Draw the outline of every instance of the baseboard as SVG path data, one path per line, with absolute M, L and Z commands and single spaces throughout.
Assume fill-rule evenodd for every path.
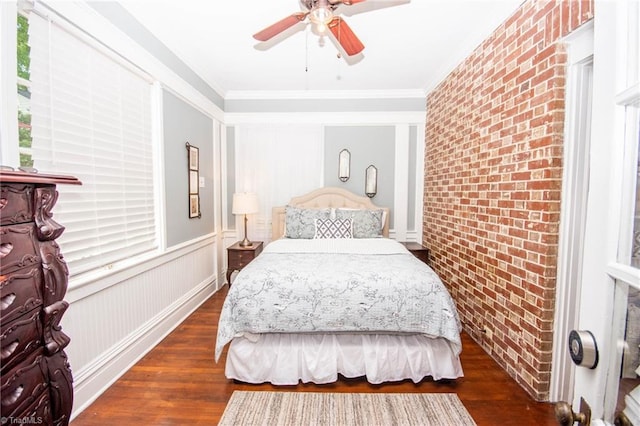
M 126 338 L 98 359 L 80 371 L 74 373 L 74 405 L 71 417 L 71 421 L 83 411 L 138 361 L 179 325 L 217 290 L 216 280 L 212 278 L 202 283 L 173 303 Z

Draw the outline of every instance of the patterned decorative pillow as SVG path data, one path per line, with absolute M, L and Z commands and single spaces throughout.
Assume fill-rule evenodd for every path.
M 307 209 L 290 206 L 285 206 L 285 237 L 299 239 L 313 239 L 315 235 L 315 219 L 329 219 L 331 212 L 330 208 L 322 209 Z
M 352 219 L 316 219 L 316 230 L 314 238 L 318 239 L 333 238 L 352 238 Z
M 353 238 L 376 238 L 382 236 L 382 232 L 383 224 L 382 220 L 384 211 L 381 209 L 372 210 L 366 209 L 337 209 L 336 214 L 336 219 L 352 219 L 353 233 Z

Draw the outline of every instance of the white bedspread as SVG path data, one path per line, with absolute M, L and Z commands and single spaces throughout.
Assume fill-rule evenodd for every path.
M 218 360 L 224 346 L 235 337 L 266 333 L 324 333 L 347 332 L 382 333 L 415 333 L 433 337 L 443 337 L 450 341 L 457 355 L 460 351 L 460 324 L 454 302 L 434 271 L 411 254 L 400 244 L 391 239 L 377 238 L 373 239 L 340 239 L 310 240 L 282 239 L 270 243 L 263 252 L 238 274 L 225 300 L 219 323 L 214 357 Z

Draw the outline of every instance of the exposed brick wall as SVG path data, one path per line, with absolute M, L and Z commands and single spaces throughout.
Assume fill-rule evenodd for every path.
M 562 166 L 566 53 L 559 39 L 593 17 L 593 3 L 589 1 L 536 1 L 528 0 L 462 63 L 428 96 L 425 153 L 424 243 L 430 247 L 434 269 L 440 274 L 455 299 L 466 331 L 536 400 L 547 400 L 550 380 Z

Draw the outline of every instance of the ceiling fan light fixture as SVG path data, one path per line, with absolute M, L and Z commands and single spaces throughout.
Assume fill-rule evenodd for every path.
M 313 9 L 310 13 L 310 18 L 311 22 L 315 24 L 318 32 L 322 33 L 326 31 L 327 25 L 334 17 L 333 11 L 327 6 L 320 6 Z

